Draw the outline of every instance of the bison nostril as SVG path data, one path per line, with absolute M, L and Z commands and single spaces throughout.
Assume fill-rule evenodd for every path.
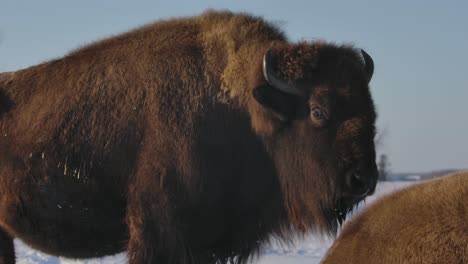
M 361 173 L 359 173 L 359 171 L 351 169 L 347 174 L 346 177 L 347 178 L 346 180 L 347 184 L 351 187 L 352 186 L 361 185 L 364 181 L 363 177 Z
M 357 189 L 357 191 L 362 193 L 363 191 L 366 192 L 367 192 L 369 188 L 368 183 L 364 178 L 362 175 L 363 174 L 354 173 L 353 176 L 354 185 Z
M 363 173 L 356 169 L 353 169 L 348 171 L 346 175 L 346 185 L 350 194 L 357 197 L 361 197 L 369 195 L 374 189 L 372 185 L 372 181 Z
M 362 176 L 362 174 L 357 171 L 356 170 L 353 174 L 353 177 L 358 181 L 363 182 L 364 180 Z

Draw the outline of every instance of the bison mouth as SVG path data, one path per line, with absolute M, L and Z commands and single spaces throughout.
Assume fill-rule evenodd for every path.
M 361 202 L 365 200 L 366 196 L 358 196 L 360 197 L 352 196 L 348 196 L 344 195 L 337 199 L 336 198 L 335 206 L 332 213 L 332 216 L 328 218 L 331 219 L 330 223 L 330 228 L 331 232 L 335 235 L 339 227 L 341 227 L 345 221 L 348 215 L 352 213 L 356 209 L 357 209 Z
M 337 194 L 338 194 L 335 199 L 335 206 L 333 214 L 337 226 L 341 226 L 346 219 L 347 215 L 357 208 L 362 201 L 368 196 L 374 194 L 378 177 L 378 172 L 374 162 L 367 166 L 361 165 L 361 166 L 349 168 L 343 171 L 343 177 L 344 181 L 338 185 Z

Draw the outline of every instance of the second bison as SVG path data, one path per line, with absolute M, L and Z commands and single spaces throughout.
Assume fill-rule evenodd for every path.
M 468 263 L 468 172 L 463 173 L 457 173 L 411 186 L 380 199 L 346 224 L 337 239 L 329 250 L 321 264 L 340 264 L 344 263 L 353 264 L 369 263 L 392 264 L 417 264 Z

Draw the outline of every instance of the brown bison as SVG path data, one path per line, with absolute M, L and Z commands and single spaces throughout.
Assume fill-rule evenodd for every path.
M 35 248 L 51 254 L 76 258 L 96 257 L 127 250 L 130 263 L 244 263 L 274 236 L 287 240 L 291 235 L 311 231 L 334 232 L 346 213 L 375 188 L 377 176 L 373 138 L 375 133 L 375 110 L 368 86 L 373 72 L 373 61 L 367 53 L 350 47 L 322 43 L 290 43 L 278 29 L 259 18 L 243 14 L 210 11 L 200 16 L 162 21 L 79 49 L 62 58 L 4 75 L 0 84 L 0 228 L 0 263 L 14 263 L 12 240 L 15 236 Z
M 398 263 L 417 264 L 468 263 L 468 173 L 459 173 L 413 186 L 395 193 L 378 201 L 345 225 L 341 233 L 328 252 L 322 263 L 327 264 L 339 264 L 346 263 L 353 264 L 371 263 L 394 264 Z

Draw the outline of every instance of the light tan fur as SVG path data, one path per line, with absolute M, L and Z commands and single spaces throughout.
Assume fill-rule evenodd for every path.
M 0 83 L 5 83 L 7 82 L 14 76 L 14 72 L 3 72 L 1 73 L 0 74 Z
M 409 263 L 433 264 L 452 263 L 468 263 L 468 172 L 450 175 L 421 183 L 399 191 L 381 199 L 347 223 L 323 260 L 323 264 L 347 263 L 351 264 L 356 263 Z

